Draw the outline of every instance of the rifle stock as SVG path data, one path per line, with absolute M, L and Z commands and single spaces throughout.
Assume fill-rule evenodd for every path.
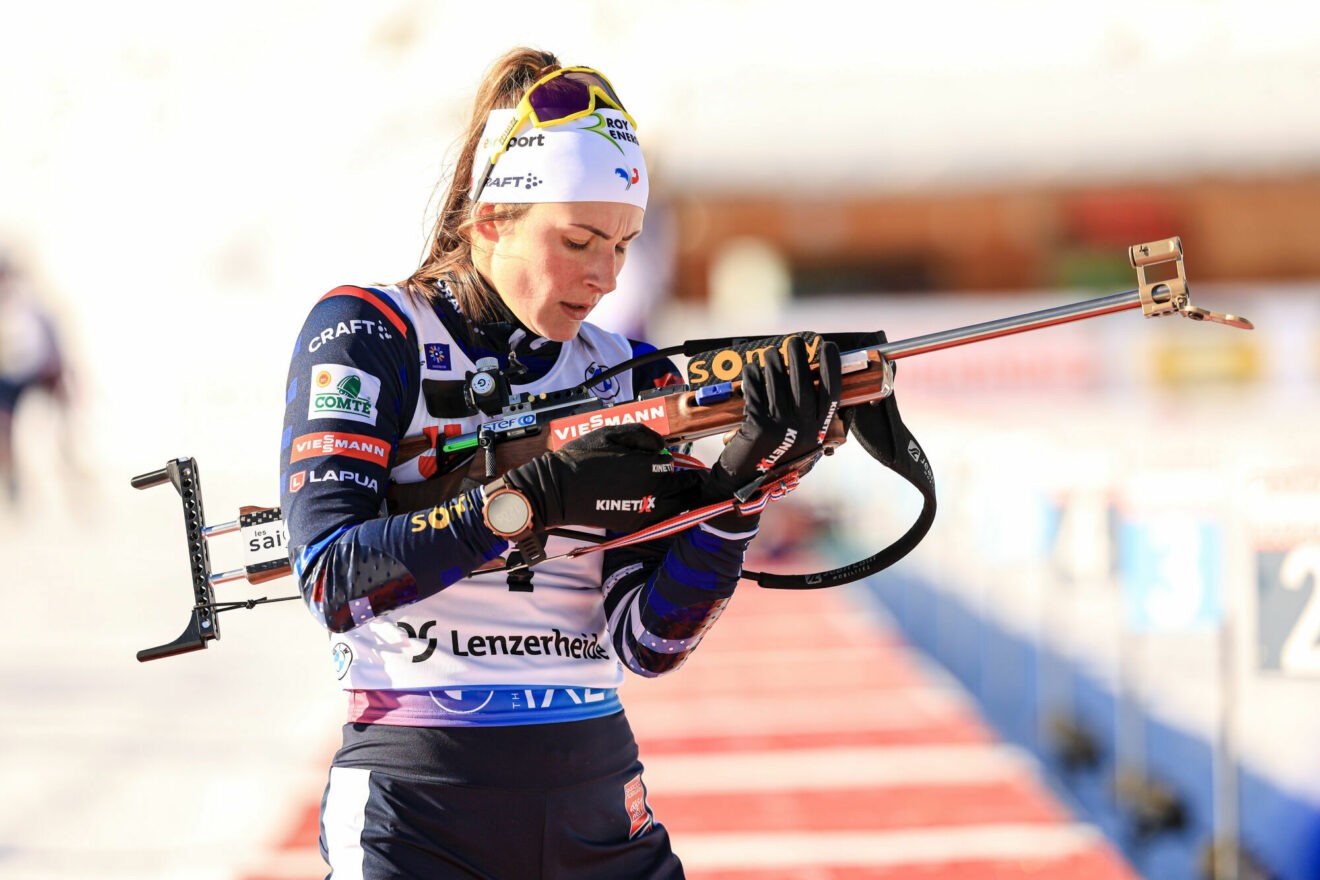
M 390 513 L 412 511 L 436 505 L 458 493 L 466 485 L 484 483 L 557 447 L 555 439 L 589 416 L 596 416 L 602 424 L 611 424 L 612 413 L 641 404 L 664 408 L 664 415 L 646 423 L 667 426 L 660 432 L 668 445 L 677 445 L 735 429 L 744 417 L 740 382 L 733 382 L 730 395 L 719 403 L 699 404 L 697 392 L 689 390 L 632 401 L 578 415 L 549 420 L 535 433 L 494 443 L 494 474 L 487 472 L 486 457 L 479 448 L 465 467 L 420 483 L 391 485 L 387 495 Z M 844 373 L 840 404 L 841 409 L 881 399 L 891 393 L 891 373 L 880 355 L 874 351 L 856 352 L 851 370 Z M 423 435 L 404 437 L 398 448 L 398 462 L 406 462 L 431 450 L 433 441 Z M 827 436 L 826 447 L 832 449 L 844 441 L 845 433 L 837 427 L 837 417 L 836 426 Z

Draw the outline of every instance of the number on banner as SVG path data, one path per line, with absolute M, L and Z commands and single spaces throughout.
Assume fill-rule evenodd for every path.
M 1279 574 L 1280 585 L 1289 590 L 1302 591 L 1309 579 L 1311 586 L 1309 598 L 1282 646 L 1280 668 L 1284 673 L 1302 675 L 1320 675 L 1320 544 L 1303 544 L 1294 548 L 1284 557 Z

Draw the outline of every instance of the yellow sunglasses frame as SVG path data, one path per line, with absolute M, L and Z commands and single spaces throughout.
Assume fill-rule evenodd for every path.
M 600 86 L 595 85 L 587 86 L 591 100 L 587 108 L 568 116 L 545 122 L 540 120 L 531 104 L 530 95 L 540 86 L 567 73 L 579 72 L 592 74 L 608 85 L 611 91 L 617 92 L 606 76 L 594 68 L 577 66 L 557 69 L 540 78 L 529 87 L 515 109 L 515 115 L 499 138 L 498 147 L 493 153 L 487 166 L 481 182 L 472 198 L 473 204 L 478 200 L 497 160 L 505 152 L 524 122 L 530 119 L 535 127 L 542 128 L 567 123 L 588 116 L 597 111 L 599 102 L 622 114 L 636 131 L 637 125 L 634 118 Z

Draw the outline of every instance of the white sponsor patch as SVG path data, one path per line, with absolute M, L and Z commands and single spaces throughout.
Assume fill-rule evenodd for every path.
M 377 420 L 376 404 L 380 390 L 380 380 L 371 374 L 345 365 L 335 364 L 318 364 L 312 367 L 308 419 L 341 419 L 375 425 Z
M 602 427 L 638 423 L 645 424 L 663 436 L 669 434 L 669 424 L 665 402 L 639 401 L 610 407 L 587 414 L 557 419 L 551 422 L 550 450 L 557 450 L 573 440 Z
M 251 567 L 274 561 L 287 561 L 288 557 L 287 545 L 288 541 L 287 525 L 281 518 L 266 522 L 258 522 L 240 526 L 240 534 L 245 546 L 245 565 Z

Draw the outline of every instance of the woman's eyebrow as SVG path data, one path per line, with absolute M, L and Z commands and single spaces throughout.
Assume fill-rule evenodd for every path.
M 571 225 L 587 231 L 601 238 L 609 240 L 611 236 L 605 232 L 593 226 L 583 223 L 573 223 Z M 628 241 L 634 238 L 640 234 L 641 230 L 637 230 L 623 237 L 621 241 Z

